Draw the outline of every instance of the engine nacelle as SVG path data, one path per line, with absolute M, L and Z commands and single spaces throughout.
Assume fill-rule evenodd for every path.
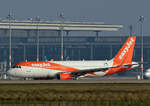
M 72 74 L 64 73 L 60 73 L 57 78 L 61 80 L 69 80 L 73 79 L 72 76 Z

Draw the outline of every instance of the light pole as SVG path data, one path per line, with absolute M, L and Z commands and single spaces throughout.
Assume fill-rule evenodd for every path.
M 63 30 L 64 26 L 63 28 L 64 21 L 64 17 L 62 13 L 61 12 L 59 16 L 61 20 L 61 25 L 60 29 L 61 33 L 60 31 L 61 37 L 61 61 L 63 61 L 63 51 L 64 47 L 62 46 L 64 46 L 63 41 L 64 43 L 63 36 Z
M 133 30 L 133 26 L 131 25 L 129 25 L 130 35 L 128 36 L 132 36 Z
M 7 18 L 8 20 L 9 18 L 9 70 L 11 67 L 12 58 L 10 57 L 12 57 L 11 50 L 11 42 L 12 44 L 11 38 L 12 32 L 11 25 L 11 21 L 13 18 L 12 14 L 11 13 L 10 11 Z
M 139 20 L 140 24 L 140 28 L 141 42 L 141 79 L 143 79 L 143 26 L 144 20 L 144 16 L 140 16 Z
M 26 61 L 26 48 L 25 43 L 23 47 L 24 47 L 24 61 Z
M 39 27 L 40 17 L 38 15 L 36 18 L 37 28 L 36 26 L 37 32 L 37 37 L 36 35 L 37 39 L 37 41 L 36 39 L 37 43 L 37 56 L 36 60 L 39 61 Z

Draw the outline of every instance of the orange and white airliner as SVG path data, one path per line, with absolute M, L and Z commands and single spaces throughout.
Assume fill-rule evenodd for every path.
M 21 62 L 17 64 L 12 68 L 9 71 L 8 69 L 8 73 L 10 76 L 28 78 L 55 78 L 64 80 L 71 79 L 76 79 L 84 77 L 104 76 L 105 76 L 128 70 L 138 66 L 138 63 L 136 62 L 132 62 L 132 58 L 135 44 L 136 38 L 135 36 L 132 36 L 128 38 L 128 39 L 122 47 L 114 58 L 110 60 L 100 61 L 29 61 Z

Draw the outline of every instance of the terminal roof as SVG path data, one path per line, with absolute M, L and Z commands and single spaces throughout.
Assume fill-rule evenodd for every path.
M 118 31 L 119 29 L 123 27 L 123 25 L 116 25 L 108 24 L 104 24 L 104 22 L 80 22 L 64 21 L 40 21 L 24 20 L 0 20 L 0 29 L 9 29 L 10 27 L 8 26 L 11 26 L 11 30 L 12 29 L 20 29 L 24 30 L 25 29 L 34 30 L 38 28 L 40 30 L 62 30 L 62 27 L 64 31 Z

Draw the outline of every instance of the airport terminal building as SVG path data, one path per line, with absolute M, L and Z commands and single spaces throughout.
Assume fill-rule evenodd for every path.
M 67 60 L 108 60 L 114 57 L 115 55 L 127 39 L 129 35 L 123 36 L 115 36 L 109 35 L 105 36 L 98 34 L 102 31 L 117 31 L 124 26 L 120 25 L 111 25 L 105 24 L 102 22 L 78 22 L 62 21 L 64 22 L 58 21 L 38 21 L 40 22 L 29 20 L 24 21 L 14 20 L 13 21 L 7 20 L 0 20 L 0 61 L 2 62 L 6 62 L 7 64 L 6 68 L 8 69 L 9 59 L 10 36 L 11 34 L 11 45 L 12 65 L 16 64 L 17 62 L 26 61 L 36 61 L 37 55 L 37 47 L 39 47 L 39 60 L 45 60 L 45 56 L 46 56 L 48 60 L 54 59 L 55 60 L 60 60 L 61 56 L 61 47 L 62 35 L 63 37 L 63 51 L 64 61 Z M 150 36 L 144 36 L 144 62 L 150 62 L 150 44 L 149 39 L 150 41 Z M 140 51 L 141 49 L 141 40 L 140 36 L 137 36 L 137 37 L 133 59 L 133 60 L 139 62 L 141 53 Z M 82 36 L 82 32 L 94 32 L 90 35 Z M 150 65 L 146 64 L 145 66 L 144 64 L 144 70 L 145 70 L 150 67 Z M 75 33 L 73 32 L 79 32 L 74 35 L 71 35 L 71 33 Z M 80 36 L 77 34 L 81 32 Z

